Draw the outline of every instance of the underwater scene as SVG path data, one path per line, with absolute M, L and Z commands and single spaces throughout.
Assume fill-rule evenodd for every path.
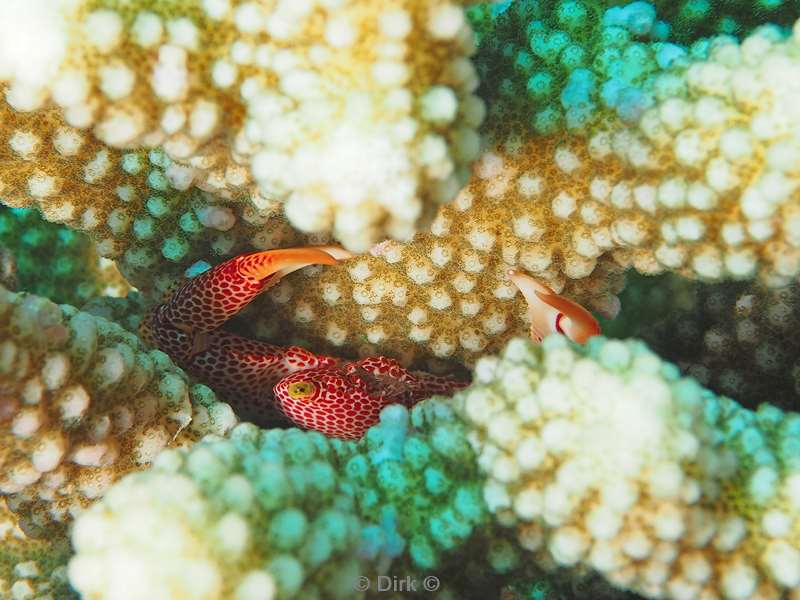
M 440 600 L 800 600 L 800 2 L 793 0 L 523 0 L 481 3 L 467 0 L 0 0 L 0 598 L 12 600 L 286 600 L 430 598 Z

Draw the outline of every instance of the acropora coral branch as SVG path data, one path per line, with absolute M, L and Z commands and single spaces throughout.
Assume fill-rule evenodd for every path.
M 606 10 L 600 18 L 590 20 L 591 10 L 579 2 L 565 2 L 547 11 L 533 3 L 519 2 L 497 17 L 497 37 L 486 37 L 476 58 L 480 71 L 489 77 L 483 82 L 492 115 L 486 129 L 499 146 L 516 146 L 526 130 L 548 135 L 566 129 L 588 139 L 586 149 L 595 161 L 590 197 L 608 200 L 614 208 L 643 213 L 614 227 L 619 246 L 632 248 L 635 268 L 648 273 L 665 268 L 708 281 L 751 278 L 757 273 L 772 286 L 787 285 L 800 271 L 800 203 L 797 166 L 800 153 L 795 134 L 800 124 L 800 115 L 793 100 L 798 91 L 800 25 L 788 36 L 776 27 L 764 26 L 742 41 L 723 36 L 684 47 L 662 41 L 668 30 L 656 18 L 654 7 L 642 1 Z M 650 220 L 657 231 L 649 231 L 643 220 Z M 616 159 L 622 161 L 618 167 L 603 164 Z M 630 172 L 613 175 L 620 167 Z
M 353 597 L 358 577 L 375 573 L 381 561 L 406 560 L 420 568 L 439 569 L 470 541 L 492 548 L 486 555 L 490 570 L 510 570 L 518 561 L 546 569 L 587 567 L 603 574 L 613 585 L 656 598 L 778 599 L 783 593 L 800 593 L 800 511 L 799 416 L 765 404 L 754 413 L 727 398 L 715 396 L 649 351 L 644 344 L 595 338 L 583 349 L 556 335 L 539 347 L 522 338 L 511 341 L 501 356 L 482 359 L 475 368 L 476 383 L 451 399 L 436 398 L 420 403 L 409 413 L 401 406 L 386 407 L 381 422 L 360 443 L 337 442 L 297 430 L 260 432 L 250 425 L 239 425 L 227 440 L 211 438 L 190 449 L 163 452 L 150 471 L 125 477 L 76 522 L 72 540 L 77 553 L 69 565 L 71 583 L 88 598 L 100 598 L 113 589 L 133 590 L 132 599 L 155 593 L 196 598 L 305 598 L 310 594 Z
M 639 592 L 649 598 L 779 598 L 784 593 L 800 591 L 800 526 L 798 439 L 800 416 L 763 403 L 756 413 L 744 409 L 728 398 L 714 396 L 693 380 L 680 377 L 676 366 L 661 361 L 641 343 L 593 339 L 584 350 L 569 345 L 560 337 L 550 337 L 540 349 L 518 339 L 510 343 L 501 358 L 485 358 L 476 366 L 477 383 L 456 398 L 456 410 L 466 421 L 479 464 L 487 475 L 484 497 L 490 510 L 502 524 L 516 529 L 519 543 L 531 553 L 531 561 L 570 567 L 584 565 L 601 572 L 615 585 Z
M 697 56 L 675 57 L 670 66 L 644 79 L 635 101 L 639 116 L 629 124 L 613 111 L 633 110 L 632 105 L 616 104 L 592 115 L 592 98 L 613 88 L 593 83 L 595 75 L 585 69 L 572 70 L 575 81 L 560 93 L 567 123 L 583 114 L 586 118 L 580 134 L 533 136 L 504 134 L 476 165 L 470 183 L 453 204 L 442 209 L 430 230 L 407 244 L 387 243 L 373 250 L 372 255 L 314 274 L 297 274 L 263 302 L 261 331 L 268 335 L 277 313 L 308 343 L 342 351 L 372 353 L 377 348 L 411 362 L 431 358 L 471 362 L 482 353 L 495 351 L 512 336 L 525 333 L 521 302 L 505 273 L 517 267 L 601 313 L 613 315 L 618 307 L 613 296 L 621 287 L 619 272 L 629 266 L 646 275 L 670 271 L 704 281 L 759 278 L 772 287 L 787 285 L 800 274 L 800 150 L 795 133 L 800 125 L 796 97 L 800 92 L 799 25 L 796 36 L 780 40 L 773 29 L 759 30 L 740 44 L 724 37 L 696 47 Z M 658 71 L 658 45 L 633 44 L 640 60 Z M 502 120 L 488 126 L 503 129 Z
M 487 517 L 478 486 L 472 452 L 456 422 L 443 421 L 422 432 L 409 431 L 407 410 L 399 405 L 385 409 L 381 422 L 360 445 L 328 439 L 319 433 L 294 430 L 261 431 L 251 424 L 239 425 L 227 439 L 206 439 L 188 451 L 163 452 L 150 470 L 122 480 L 76 524 L 72 540 L 79 552 L 70 564 L 71 582 L 87 598 L 104 597 L 116 589 L 128 589 L 132 599 L 161 593 L 173 597 L 258 599 L 299 597 L 351 598 L 358 596 L 357 580 L 361 574 L 385 571 L 393 559 L 407 551 L 416 565 L 427 568 L 440 564 L 440 554 L 457 547 Z M 164 544 L 153 547 L 153 529 L 159 530 Z M 121 555 L 126 556 L 124 568 L 115 563 Z
M 101 495 L 123 474 L 145 468 L 162 449 L 187 443 L 208 433 L 225 434 L 237 421 L 228 405 L 218 401 L 208 387 L 191 384 L 162 352 L 147 350 L 135 335 L 104 319 L 33 295 L 15 294 L 0 287 L 0 493 L 20 518 L 20 525 L 30 536 L 57 535 L 73 517 Z
M 703 285 L 672 275 L 630 278 L 620 298 L 625 309 L 615 321 L 604 323 L 604 334 L 616 337 L 635 337 L 643 339 L 661 357 L 676 363 L 683 371 L 716 392 L 728 395 L 749 406 L 755 406 L 766 397 L 770 403 L 789 410 L 797 408 L 800 397 L 800 342 L 796 334 L 800 326 L 800 290 L 797 285 L 773 290 L 751 282 L 733 282 L 709 285 Z
M 48 540 L 30 538 L 19 528 L 17 516 L 6 508 L 5 501 L 0 497 L 0 595 L 11 600 L 45 599 L 50 600 L 66 600 L 77 599 L 78 595 L 69 584 L 67 576 L 67 565 L 71 552 L 68 538 L 62 535 Z
M 15 279 L 9 287 L 18 291 L 26 291 L 49 298 L 54 301 L 80 306 L 91 299 L 102 296 L 120 297 L 125 295 L 130 288 L 111 260 L 99 256 L 92 241 L 84 234 L 46 221 L 33 209 L 11 209 L 0 206 L 0 244 L 8 250 L 9 259 L 13 262 Z M 48 265 L 47 269 L 41 269 L 42 264 Z
M 363 250 L 386 235 L 408 239 L 442 202 L 450 200 L 466 178 L 466 166 L 479 152 L 477 129 L 484 115 L 483 103 L 472 93 L 479 83 L 468 57 L 474 50 L 472 34 L 461 4 L 446 1 L 284 1 L 265 3 L 237 0 L 115 2 L 88 0 L 61 2 L 14 0 L 0 6 L 0 79 L 10 83 L 4 98 L 16 115 L 56 105 L 55 122 L 66 129 L 76 128 L 114 148 L 162 146 L 171 157 L 189 166 L 202 188 L 228 196 L 252 192 L 256 184 L 264 195 L 280 199 L 293 226 L 307 232 L 331 232 L 350 249 Z M 37 145 L 31 133 L 16 140 L 15 151 L 24 158 Z M 40 194 L 57 195 L 58 181 L 39 178 L 32 183 Z M 38 39 L 34 52 L 26 40 Z M 72 138 L 59 153 L 75 146 Z M 4 128 L 16 128 L 13 118 Z
M 486 128 L 496 145 L 482 160 L 456 206 L 443 208 L 430 230 L 407 245 L 387 244 L 347 268 L 325 270 L 318 280 L 297 274 L 262 308 L 258 334 L 276 340 L 278 319 L 290 324 L 280 336 L 311 343 L 319 350 L 367 354 L 379 348 L 408 362 L 444 359 L 470 363 L 481 353 L 495 351 L 512 336 L 523 333 L 522 304 L 504 274 L 508 267 L 519 267 L 603 314 L 614 315 L 622 268 L 629 265 L 648 273 L 670 270 L 709 281 L 760 276 L 772 285 L 785 284 L 800 269 L 799 222 L 792 129 L 800 122 L 793 108 L 797 40 L 780 38 L 774 29 L 759 30 L 739 46 L 727 37 L 686 48 L 647 40 L 661 34 L 656 18 L 639 3 L 583 24 L 602 40 L 581 53 L 582 61 L 550 63 L 571 54 L 559 45 L 553 20 L 567 16 L 519 17 L 497 31 L 508 34 L 511 56 L 522 30 L 546 44 L 531 54 L 521 54 L 513 78 L 501 61 L 494 76 L 501 95 L 487 95 L 493 118 Z M 192 190 L 193 172 L 169 160 L 163 152 L 124 152 L 106 148 L 91 136 L 71 130 L 62 136 L 56 112 L 15 113 L 6 105 L 3 122 L 26 123 L 21 129 L 4 131 L 8 175 L 15 203 L 31 202 L 26 179 L 41 170 L 65 186 L 61 194 L 36 200 L 47 217 L 92 230 L 104 255 L 118 256 L 124 273 L 154 299 L 190 265 L 250 250 L 309 243 L 278 217 L 280 203 L 255 195 L 227 200 Z M 26 140 L 24 132 L 36 132 L 33 160 L 15 159 L 12 140 Z M 475 61 L 490 68 L 494 47 L 485 36 Z M 544 138 L 519 120 L 528 111 L 528 118 L 556 129 Z M 538 65 L 546 70 L 552 83 L 539 88 Z M 558 132 L 566 126 L 578 132 L 566 139 Z M 64 144 L 74 156 L 61 155 L 57 149 Z M 528 85 L 548 93 L 530 95 Z

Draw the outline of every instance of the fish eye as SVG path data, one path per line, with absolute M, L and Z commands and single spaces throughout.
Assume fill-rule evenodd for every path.
M 311 382 L 305 381 L 291 383 L 287 388 L 287 392 L 292 399 L 307 399 L 315 393 L 315 385 Z

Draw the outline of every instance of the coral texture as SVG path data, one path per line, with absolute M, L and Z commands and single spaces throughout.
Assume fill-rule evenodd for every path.
M 797 61 L 797 38 L 780 39 L 774 29 L 762 29 L 740 44 L 723 37 L 693 48 L 692 53 L 645 79 L 642 89 L 633 88 L 638 117 L 631 125 L 619 115 L 586 116 L 586 133 L 565 138 L 559 134 L 521 138 L 505 137 L 495 150 L 486 152 L 474 168 L 473 178 L 451 206 L 442 208 L 429 233 L 420 234 L 408 245 L 389 242 L 340 267 L 297 274 L 266 298 L 258 333 L 267 337 L 278 335 L 276 328 L 290 322 L 298 338 L 328 352 L 374 353 L 377 347 L 407 362 L 436 358 L 471 363 L 481 353 L 495 351 L 512 336 L 524 333 L 522 302 L 505 275 L 509 267 L 519 267 L 557 290 L 608 316 L 617 312 L 614 295 L 621 287 L 620 271 L 628 265 L 647 275 L 670 271 L 707 282 L 758 277 L 772 287 L 787 285 L 800 273 L 800 202 L 798 202 L 797 142 L 792 133 L 800 122 L 794 101 L 800 63 Z M 616 78 L 607 79 L 608 86 L 592 83 L 591 72 L 573 69 L 572 75 L 590 73 L 560 94 L 568 123 L 593 108 L 593 93 L 617 97 L 616 112 L 626 106 Z M 640 59 L 658 69 L 659 46 L 635 45 Z M 588 93 L 587 100 L 571 104 L 566 99 Z
M 461 0 L 0 0 L 0 199 L 0 383 L 0 597 L 128 600 L 407 597 L 374 589 L 377 577 L 440 577 L 437 598 L 568 600 L 800 600 L 800 413 L 800 344 L 800 24 L 797 0 L 513 0 L 477 5 Z M 288 276 L 230 323 L 229 333 L 342 358 L 385 355 L 431 371 L 470 370 L 473 383 L 452 398 L 432 397 L 410 408 L 390 404 L 359 442 L 332 440 L 316 432 L 255 427 L 136 335 L 142 318 L 178 280 L 248 251 L 330 243 L 332 237 L 362 254 L 335 266 L 313 266 Z M 509 268 L 528 275 L 604 317 L 605 334 L 580 347 L 557 335 L 531 343 L 526 303 L 509 279 Z M 96 256 L 115 261 L 135 292 L 113 299 Z M 52 299 L 8 290 L 18 285 Z
M 275 590 L 283 597 L 354 597 L 359 576 L 384 571 L 394 558 L 407 553 L 411 567 L 424 570 L 442 566 L 442 556 L 459 547 L 487 517 L 471 448 L 444 402 L 420 412 L 412 411 L 415 428 L 410 428 L 408 410 L 398 405 L 383 410 L 381 420 L 359 444 L 326 439 L 322 434 L 293 429 L 264 431 L 246 423 L 235 428 L 228 439 L 209 438 L 187 451 L 166 451 L 159 456 L 151 470 L 124 479 L 78 521 L 72 538 L 78 553 L 70 565 L 71 581 L 86 597 L 103 597 L 115 589 L 134 587 L 132 599 L 155 593 L 202 598 L 271 598 Z M 166 544 L 153 553 L 151 527 L 161 530 Z M 126 569 L 114 567 L 118 551 L 130 557 Z M 187 549 L 177 564 L 173 555 L 175 547 Z
M 0 244 L 6 248 L 14 265 L 15 281 L 11 287 L 43 296 L 55 301 L 79 306 L 91 299 L 101 296 L 123 297 L 130 287 L 120 274 L 113 262 L 98 255 L 92 241 L 85 235 L 65 227 L 46 222 L 34 209 L 10 209 L 0 206 Z M 42 263 L 49 266 L 45 269 L 41 268 Z
M 70 586 L 67 577 L 67 564 L 71 551 L 68 538 L 60 536 L 50 540 L 30 539 L 19 527 L 16 515 L 7 509 L 4 499 L 0 498 L 0 595 L 11 600 L 70 600 L 79 598 Z
M 408 411 L 399 405 L 385 408 L 377 424 L 360 443 L 330 441 L 318 434 L 289 430 L 259 431 L 248 423 L 235 428 L 229 439 L 209 438 L 192 449 L 163 452 L 151 470 L 126 477 L 77 520 L 72 539 L 77 552 L 70 565 L 70 581 L 90 599 L 120 588 L 199 598 L 261 598 L 321 595 L 352 597 L 360 575 L 372 577 L 394 562 L 409 568 L 447 572 L 475 544 L 482 549 L 478 573 L 512 573 L 522 565 L 552 571 L 556 566 L 574 569 L 552 574 L 543 594 L 574 577 L 580 566 L 599 571 L 612 585 L 654 598 L 773 598 L 800 589 L 800 543 L 798 539 L 800 463 L 797 445 L 800 416 L 764 404 L 755 413 L 706 390 L 649 351 L 644 344 L 595 338 L 583 349 L 553 335 L 540 347 L 520 338 L 510 341 L 501 356 L 483 358 L 475 367 L 476 382 L 453 399 L 433 398 Z M 156 538 L 144 532 L 155 528 L 164 534 Z
M 36 296 L 13 293 L 0 288 L 0 472 L 0 492 L 20 518 L 20 524 L 28 534 L 40 536 L 60 531 L 76 514 L 101 495 L 122 474 L 146 467 L 162 448 L 184 443 L 210 432 L 224 433 L 237 422 L 229 406 L 218 401 L 207 387 L 193 386 L 162 352 L 146 350 L 138 338 L 113 323 Z
M 479 143 L 476 131 L 484 113 L 481 101 L 472 93 L 479 84 L 468 57 L 475 49 L 462 6 L 446 1 L 319 2 L 288 0 L 272 3 L 236 1 L 164 2 L 141 0 L 123 3 L 95 0 L 61 3 L 14 1 L 4 3 L 0 15 L 0 77 L 10 84 L 4 98 L 15 114 L 37 110 L 52 102 L 60 109 L 54 117 L 61 126 L 87 130 L 112 148 L 162 145 L 170 156 L 188 165 L 202 187 L 229 196 L 251 191 L 255 181 L 263 193 L 281 199 L 292 224 L 305 231 L 332 231 L 349 248 L 363 250 L 386 234 L 406 239 L 437 204 L 451 199 L 465 176 L 464 166 L 477 155 Z M 56 178 L 36 176 L 27 182 L 41 195 L 52 195 L 60 185 Z M 16 150 L 28 153 L 39 141 L 32 135 L 16 140 Z M 26 52 L 25 35 L 39 38 L 36 52 Z
M 573 567 L 584 565 L 603 573 L 613 584 L 639 592 L 649 598 L 778 598 L 786 592 L 800 590 L 800 542 L 798 538 L 800 467 L 798 448 L 800 416 L 763 403 L 757 412 L 748 411 L 728 398 L 715 396 L 691 379 L 680 377 L 676 366 L 663 362 L 640 342 L 592 339 L 584 350 L 570 345 L 561 337 L 551 336 L 540 348 L 520 339 L 511 341 L 500 358 L 484 358 L 476 365 L 476 384 L 456 397 L 456 411 L 465 419 L 479 464 L 488 477 L 483 492 L 489 509 L 502 525 L 515 528 L 519 542 L 540 564 Z
M 431 229 L 407 245 L 385 244 L 353 267 L 326 270 L 315 280 L 298 273 L 263 305 L 257 331 L 261 337 L 309 342 L 322 351 L 365 355 L 380 348 L 408 363 L 444 359 L 468 363 L 525 330 L 520 301 L 504 275 L 508 266 L 518 266 L 601 313 L 613 314 L 623 266 L 630 265 L 647 274 L 669 269 L 708 281 L 759 276 L 773 286 L 787 283 L 800 267 L 794 139 L 790 134 L 798 119 L 793 106 L 797 42 L 768 27 L 739 44 L 725 37 L 688 48 L 650 40 L 663 35 L 651 9 L 641 3 L 607 10 L 600 19 L 582 18 L 573 38 L 594 40 L 573 64 L 557 33 L 570 12 L 551 6 L 538 20 L 524 11 L 524 1 L 495 16 L 496 29 L 486 29 L 476 60 L 487 72 L 486 95 L 493 117 L 486 128 L 496 147 L 483 158 L 455 208 L 443 208 Z M 60 179 L 73 191 L 37 202 L 46 215 L 92 230 L 102 254 L 120 257 L 121 270 L 152 299 L 197 261 L 213 262 L 238 252 L 324 240 L 299 236 L 279 217 L 280 203 L 255 195 L 227 200 L 193 190 L 191 170 L 174 163 L 161 151 L 125 153 L 104 147 L 86 134 L 61 134 L 56 113 L 18 114 L 5 107 L 9 124 L 27 118 L 25 127 L 5 131 L 11 187 L 27 193 L 26 179 L 40 162 L 21 160 L 11 148 L 33 129 L 41 139 L 41 159 L 68 169 Z M 528 28 L 535 39 L 548 42 L 532 54 L 517 45 Z M 549 64 L 545 95 L 526 93 L 529 84 L 539 91 L 539 67 Z M 62 156 L 56 148 L 65 143 L 74 156 Z M 563 127 L 577 132 L 564 140 Z M 539 130 L 554 133 L 527 138 Z
M 764 23 L 771 23 L 791 26 L 798 14 L 798 6 L 794 0 L 736 0 L 729 2 L 702 0 L 682 0 L 678 2 L 669 2 L 662 0 L 655 0 L 655 5 L 661 18 L 669 22 L 671 37 L 682 42 L 689 42 L 705 36 L 723 34 L 742 36 Z
M 638 277 L 629 282 L 621 297 L 623 309 L 617 321 L 605 323 L 604 332 L 615 337 L 638 337 L 644 339 L 661 356 L 676 363 L 681 369 L 715 391 L 734 397 L 749 406 L 755 406 L 766 397 L 773 404 L 792 410 L 797 408 L 800 395 L 800 347 L 795 333 L 800 325 L 800 292 L 796 286 L 773 290 L 751 283 L 730 283 L 702 285 L 671 275 L 652 278 Z
M 156 296 L 197 259 L 239 253 L 252 248 L 265 248 L 296 243 L 299 237 L 280 215 L 280 204 L 257 193 L 237 195 L 230 200 L 193 188 L 193 171 L 174 162 L 160 149 L 123 151 L 105 146 L 88 133 L 61 123 L 56 110 L 51 108 L 31 113 L 15 113 L 6 103 L 0 102 L 0 196 L 5 204 L 16 207 L 36 206 L 45 219 L 90 233 L 101 256 L 116 260 L 127 279 L 144 291 L 156 290 Z

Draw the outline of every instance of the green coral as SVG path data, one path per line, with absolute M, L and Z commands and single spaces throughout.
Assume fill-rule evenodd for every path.
M 703 37 L 721 34 L 743 36 L 765 23 L 773 23 L 790 27 L 799 14 L 800 4 L 795 0 L 683 0 L 679 2 L 671 2 L 663 0 L 655 0 L 655 5 L 661 17 L 670 23 L 673 38 L 683 43 L 688 43 Z
M 82 306 L 82 310 L 86 312 L 113 322 L 123 327 L 134 334 L 138 333 L 141 321 L 151 307 L 140 292 L 132 291 L 123 297 L 111 297 L 105 296 L 95 298 Z
M 344 471 L 359 500 L 359 509 L 362 517 L 382 527 L 369 530 L 368 546 L 375 549 L 382 547 L 381 540 L 389 541 L 392 554 L 399 555 L 403 549 L 415 569 L 434 570 L 441 566 L 443 557 L 459 547 L 480 527 L 486 524 L 488 516 L 482 499 L 473 455 L 459 422 L 454 419 L 447 406 L 440 404 L 422 404 L 413 409 L 409 423 L 409 413 L 399 405 L 392 406 L 382 411 L 380 424 L 370 429 L 358 446 L 357 451 L 344 462 Z
M 738 282 L 708 285 L 700 284 L 670 274 L 656 277 L 630 275 L 628 285 L 620 297 L 623 309 L 616 320 L 602 322 L 603 332 L 611 337 L 638 337 L 644 339 L 661 356 L 678 364 L 682 370 L 717 392 L 734 397 L 754 409 L 763 398 L 769 398 L 771 403 L 789 409 L 797 409 L 800 393 L 800 344 L 795 333 L 800 325 L 800 290 L 797 285 L 771 290 L 754 283 Z
M 480 94 L 488 102 L 490 118 L 485 126 L 498 140 L 529 132 L 545 136 L 565 130 L 582 132 L 615 112 L 633 121 L 652 100 L 639 88 L 652 76 L 685 51 L 664 41 L 670 28 L 658 19 L 652 6 L 641 1 L 621 8 L 606 6 L 598 2 L 517 0 L 503 10 L 487 16 L 485 10 L 473 9 L 473 26 L 479 31 L 480 45 L 475 60 L 481 80 Z
M 204 440 L 187 452 L 163 452 L 150 470 L 125 479 L 82 517 L 74 529 L 73 542 L 78 553 L 69 566 L 72 583 L 85 595 L 100 597 L 121 585 L 141 594 L 163 593 L 175 597 L 256 599 L 272 597 L 276 590 L 283 597 L 351 598 L 364 562 L 356 552 L 362 528 L 355 510 L 355 499 L 343 476 L 332 467 L 333 443 L 320 434 L 288 430 L 261 431 L 248 424 L 237 427 L 228 439 Z M 124 550 L 137 570 L 126 573 L 111 569 L 114 549 Z M 157 530 L 164 543 L 153 548 L 151 532 Z M 141 529 L 136 523 L 147 523 L 150 527 Z
M 128 287 L 111 262 L 98 256 L 93 243 L 85 234 L 45 221 L 34 209 L 11 209 L 0 206 L 0 244 L 8 249 L 15 262 L 17 283 L 19 289 L 47 297 L 55 301 L 79 306 L 91 299 L 101 295 L 112 294 L 118 296 L 124 294 Z
M 68 583 L 66 565 L 71 553 L 68 539 L 63 537 L 47 540 L 31 539 L 19 528 L 16 516 L 7 509 L 4 499 L 0 498 L 0 596 L 14 600 L 77 600 L 78 596 Z
M 600 580 L 580 576 L 585 568 L 598 571 L 610 585 L 654 597 L 668 597 L 680 588 L 736 597 L 773 596 L 800 585 L 800 494 L 800 461 L 797 446 L 800 416 L 765 404 L 755 413 L 706 390 L 652 353 L 643 343 L 594 338 L 583 348 L 554 335 L 539 346 L 518 338 L 509 343 L 501 356 L 483 358 L 475 367 L 475 382 L 452 399 L 432 398 L 411 409 L 391 405 L 382 412 L 381 421 L 358 443 L 329 440 L 316 433 L 287 430 L 260 431 L 250 424 L 238 426 L 228 439 L 210 438 L 192 449 L 162 453 L 152 470 L 124 478 L 77 522 L 73 539 L 77 553 L 70 566 L 71 582 L 87 596 L 122 587 L 181 595 L 195 589 L 197 597 L 260 598 L 251 587 L 253 579 L 284 597 L 351 596 L 359 577 L 375 578 L 380 573 L 424 575 L 431 572 L 443 575 L 443 598 L 462 588 L 486 589 L 502 579 L 517 583 L 517 593 L 605 596 L 612 593 Z M 132 562 L 130 571 L 109 568 L 122 553 Z M 141 532 L 155 528 L 163 533 L 157 541 Z M 475 584 L 464 569 L 482 576 Z M 204 578 L 190 576 L 199 568 Z

